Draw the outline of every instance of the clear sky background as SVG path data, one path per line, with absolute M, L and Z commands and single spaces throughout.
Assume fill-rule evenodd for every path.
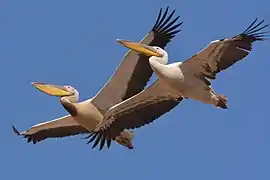
M 169 5 L 184 22 L 183 29 L 168 47 L 170 62 L 185 60 L 206 46 L 210 41 L 236 35 L 241 32 L 257 17 L 270 23 L 269 0 L 259 0 L 250 2 L 239 0 L 216 1 L 212 0 L 198 1 L 160 0 L 112 1 L 104 0 L 94 1 L 48 0 L 44 1 L 28 0 L 24 1 L 14 0 L 1 0 L 0 5 L 0 54 L 1 64 L 0 68 L 1 90 L 1 119 L 0 178 L 4 180 L 27 179 L 31 180 L 66 179 L 111 179 L 148 180 L 152 179 L 217 180 L 256 180 L 269 180 L 270 144 L 269 93 L 270 61 L 269 57 L 270 41 L 254 43 L 253 52 L 243 61 L 238 63 L 224 73 L 219 74 L 213 86 L 217 92 L 227 95 L 229 99 L 229 110 L 224 110 L 191 100 L 187 100 L 151 125 L 135 130 L 136 134 L 134 141 L 135 150 L 131 151 L 113 142 L 111 149 L 102 151 L 94 150 L 80 136 L 68 138 L 47 140 L 35 145 L 27 144 L 25 140 L 14 135 L 10 127 L 15 123 L 19 130 L 24 130 L 32 125 L 67 114 L 57 98 L 48 96 L 38 91 L 29 84 L 33 81 L 38 81 L 56 84 L 69 84 L 80 90 L 80 100 L 84 100 L 94 95 L 101 88 L 118 66 L 127 50 L 115 41 L 118 38 L 138 41 L 151 29 L 160 8 Z

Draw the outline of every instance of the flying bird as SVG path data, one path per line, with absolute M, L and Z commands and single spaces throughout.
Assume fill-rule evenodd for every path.
M 95 148 L 99 143 L 101 150 L 104 145 L 104 141 L 110 141 L 119 135 L 125 129 L 132 129 L 141 127 L 152 122 L 162 115 L 168 112 L 179 104 L 183 99 L 188 98 L 194 99 L 220 108 L 227 109 L 227 100 L 226 96 L 216 93 L 212 87 L 210 80 L 214 80 L 219 72 L 228 68 L 248 55 L 252 49 L 252 43 L 256 41 L 263 41 L 268 32 L 260 31 L 269 25 L 263 25 L 263 20 L 259 22 L 256 18 L 248 27 L 245 31 L 233 37 L 219 40 L 213 41 L 204 49 L 184 62 L 177 62 L 168 64 L 168 53 L 160 47 L 156 46 L 151 46 L 140 43 L 123 40 L 118 40 L 119 43 L 133 50 L 150 57 L 149 60 L 150 66 L 158 77 L 158 80 L 145 90 L 122 102 L 111 107 L 105 115 L 103 120 L 93 131 L 89 136 L 90 142 L 94 142 L 92 148 Z
M 79 93 L 73 86 L 63 86 L 41 83 L 32 83 L 36 88 L 50 95 L 60 97 L 60 102 L 69 114 L 62 117 L 35 125 L 23 132 L 19 132 L 14 125 L 12 126 L 15 133 L 26 138 L 28 142 L 32 142 L 35 144 L 48 138 L 57 138 L 82 134 L 86 134 L 90 132 L 103 120 L 104 116 L 110 107 L 133 96 L 143 90 L 150 78 L 153 72 L 148 61 L 147 62 L 148 57 L 144 55 L 140 55 L 133 51 L 128 51 L 120 65 L 116 71 L 101 90 L 92 98 L 78 103 Z M 178 22 L 179 16 L 173 18 L 175 10 L 169 13 L 169 7 L 167 7 L 164 12 L 160 9 L 156 22 L 151 30 L 141 41 L 141 43 L 158 46 L 165 48 L 170 41 L 174 38 L 177 33 L 181 31 L 179 28 L 183 22 Z M 130 149 L 133 149 L 132 141 L 134 134 L 132 131 L 123 130 L 114 140 L 120 144 Z M 107 146 L 109 147 L 111 142 L 109 140 Z

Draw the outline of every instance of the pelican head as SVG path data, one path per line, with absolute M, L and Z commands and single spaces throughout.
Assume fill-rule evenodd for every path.
M 70 102 L 77 102 L 78 100 L 78 96 L 79 94 L 77 90 L 71 86 L 66 85 L 62 86 L 58 85 L 48 84 L 36 82 L 34 82 L 31 84 L 39 90 L 49 95 L 54 96 L 61 97 L 61 99 L 64 98 L 68 98 Z
M 149 56 L 150 56 L 150 60 L 153 59 L 153 60 L 157 60 L 159 63 L 166 64 L 168 63 L 168 55 L 166 51 L 161 48 L 157 46 L 149 46 L 139 42 L 134 42 L 127 40 L 120 40 L 118 39 L 117 41 L 124 46 L 137 52 L 144 55 Z

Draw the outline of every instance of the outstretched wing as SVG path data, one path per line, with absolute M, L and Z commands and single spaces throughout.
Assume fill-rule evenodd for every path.
M 110 107 L 124 100 L 129 98 L 143 90 L 152 75 L 153 72 L 151 68 L 147 57 L 139 54 L 134 51 L 129 50 L 125 56 L 122 62 L 116 71 L 103 88 L 92 100 L 92 102 L 100 111 L 105 113 Z M 175 10 L 168 14 L 168 6 L 163 14 L 161 9 L 160 9 L 156 22 L 152 29 L 141 41 L 142 43 L 153 46 L 158 46 L 164 49 L 170 41 L 174 38 L 177 33 L 181 31 L 178 27 L 184 22 L 177 23 L 179 16 L 173 19 L 173 17 Z
M 89 142 L 95 141 L 93 145 L 93 149 L 100 142 L 100 150 L 102 149 L 106 140 L 109 148 L 111 140 L 115 140 L 116 137 L 125 129 L 132 129 L 141 127 L 150 123 L 157 119 L 164 114 L 168 112 L 178 105 L 183 99 L 180 95 L 171 93 L 173 92 L 167 89 L 168 87 L 160 82 L 161 81 L 156 81 L 153 85 L 142 91 L 136 95 L 110 108 L 110 109 L 106 114 L 104 119 L 95 129 L 88 137 L 92 137 Z
M 15 127 L 14 125 L 12 126 L 14 133 L 27 139 L 27 143 L 32 142 L 35 144 L 39 142 L 48 138 L 58 138 L 76 135 L 85 133 L 89 133 L 89 131 L 84 128 L 77 123 L 77 122 L 73 120 L 72 116 L 68 115 L 67 115 L 51 121 L 49 121 L 35 125 L 23 132 L 19 132 Z
M 210 82 L 205 78 L 215 79 L 217 73 L 228 68 L 248 55 L 252 48 L 252 43 L 256 41 L 262 41 L 269 31 L 265 32 L 259 32 L 268 26 L 268 24 L 261 26 L 263 24 L 264 20 L 263 20 L 256 24 L 257 17 L 249 26 L 245 31 L 231 38 L 228 38 L 216 41 L 213 42 L 200 52 L 192 57 L 186 61 L 180 66 L 183 71 L 190 71 L 194 73 L 198 77 L 207 83 L 206 84 L 210 85 Z

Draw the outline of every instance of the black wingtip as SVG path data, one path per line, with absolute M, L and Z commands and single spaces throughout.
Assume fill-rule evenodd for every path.
M 94 149 L 99 143 L 102 136 L 102 135 L 103 134 L 99 133 L 95 140 L 94 145 L 93 143 L 92 149 Z
M 89 135 L 87 136 L 79 139 L 87 139 L 91 137 L 91 135 Z
M 88 142 L 87 143 L 87 144 L 91 143 L 96 137 L 97 135 L 98 134 L 93 132 L 89 134 L 88 138 L 90 138 Z
M 15 125 L 12 125 L 13 132 L 17 135 L 20 136 L 22 134 L 16 129 Z
M 111 145 L 111 141 L 112 141 L 109 137 L 107 140 L 107 148 L 109 149 Z
M 161 30 L 164 31 L 169 28 L 178 20 L 179 16 L 178 15 L 175 19 L 177 20 L 172 20 L 172 18 L 176 10 L 175 9 L 167 16 L 169 10 L 169 6 L 167 6 L 163 14 L 163 10 L 161 7 L 158 15 L 158 16 L 154 25 L 152 29 L 152 31 L 157 31 Z M 164 27 L 166 26 L 166 28 L 162 28 Z M 167 26 L 165 25 L 170 24 Z M 169 22 L 171 21 L 172 23 Z
M 245 30 L 246 31 L 244 31 L 240 34 L 245 36 L 249 36 L 253 37 L 256 40 L 264 40 L 264 37 L 267 36 L 268 36 L 269 31 L 262 32 L 258 32 L 261 30 L 269 26 L 269 24 L 262 25 L 264 22 L 264 20 L 262 20 L 258 22 L 257 23 L 258 19 L 257 17 Z

